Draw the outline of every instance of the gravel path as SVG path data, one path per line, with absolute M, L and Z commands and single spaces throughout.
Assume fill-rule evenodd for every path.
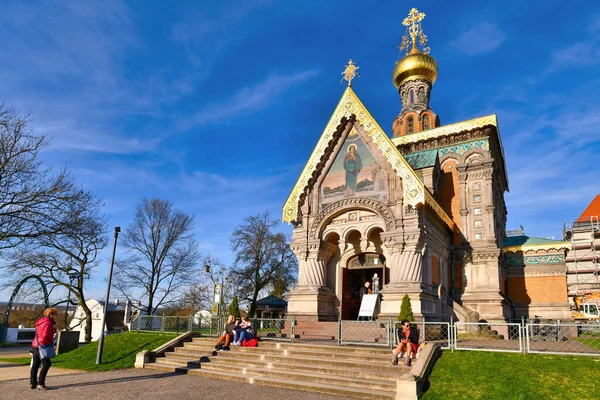
M 43 391 L 29 389 L 28 379 L 24 378 L 16 380 L 0 381 L 0 399 L 41 399 L 45 400 L 56 399 L 64 400 L 69 399 L 103 400 L 117 399 L 122 400 L 146 398 L 156 400 L 165 399 L 174 399 L 178 400 L 197 399 L 209 400 L 242 398 L 246 400 L 282 399 L 289 400 L 316 400 L 333 399 L 340 400 L 341 397 L 327 395 L 223 380 L 217 380 L 196 376 L 176 374 L 143 369 L 128 369 L 106 372 L 95 372 L 56 376 L 48 376 L 46 383 L 51 390 Z

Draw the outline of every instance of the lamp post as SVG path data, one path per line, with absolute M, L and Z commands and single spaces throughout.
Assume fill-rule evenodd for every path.
M 64 322 L 65 330 L 69 330 L 67 323 L 68 321 L 68 316 L 70 300 L 71 292 L 72 288 L 72 284 L 75 279 L 78 279 L 79 275 L 77 271 L 73 270 L 68 274 L 69 278 L 69 282 L 68 295 L 65 314 L 65 318 Z M 71 270 L 71 268 L 68 269 Z
M 117 243 L 118 236 L 120 232 L 120 227 L 114 227 L 114 242 L 112 255 L 109 273 L 108 278 L 107 290 L 105 299 L 104 310 L 101 323 L 101 332 L 99 340 L 98 350 L 96 362 L 97 365 L 101 363 L 102 359 L 102 355 L 104 340 L 104 331 L 106 319 L 106 315 L 108 310 L 110 290 L 113 271 L 114 262 Z

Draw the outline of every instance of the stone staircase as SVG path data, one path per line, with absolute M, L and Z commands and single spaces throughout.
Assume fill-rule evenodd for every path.
M 193 338 L 191 342 L 187 342 L 181 347 L 175 347 L 173 351 L 164 353 L 164 357 L 157 357 L 155 362 L 147 364 L 143 367 L 166 371 L 272 386 L 337 395 L 347 398 L 368 399 L 394 399 L 396 395 L 396 381 L 400 376 L 410 372 L 410 367 L 390 366 L 391 350 L 384 348 L 347 347 L 343 346 L 266 341 L 260 341 L 259 347 L 253 348 L 232 346 L 230 351 L 214 351 L 215 338 Z

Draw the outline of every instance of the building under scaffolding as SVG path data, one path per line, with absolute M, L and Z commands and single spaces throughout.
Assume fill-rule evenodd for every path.
M 577 296 L 582 296 L 600 292 L 600 225 L 599 221 L 600 209 L 600 195 L 597 195 L 577 220 L 573 222 L 571 228 L 565 231 L 565 239 L 570 241 L 572 245 L 572 251 L 568 253 L 566 260 L 567 270 L 567 282 L 568 294 L 571 299 Z

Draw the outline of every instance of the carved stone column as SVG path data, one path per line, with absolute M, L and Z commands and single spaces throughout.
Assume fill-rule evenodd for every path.
M 327 262 L 338 249 L 338 245 L 323 242 L 319 239 L 306 242 L 294 243 L 292 249 L 297 256 L 299 265 L 299 281 L 297 286 L 289 292 L 288 310 L 288 314 L 293 315 L 309 317 L 321 320 L 334 320 L 337 318 L 335 304 L 335 293 L 330 289 L 325 286 L 326 278 L 326 270 Z

